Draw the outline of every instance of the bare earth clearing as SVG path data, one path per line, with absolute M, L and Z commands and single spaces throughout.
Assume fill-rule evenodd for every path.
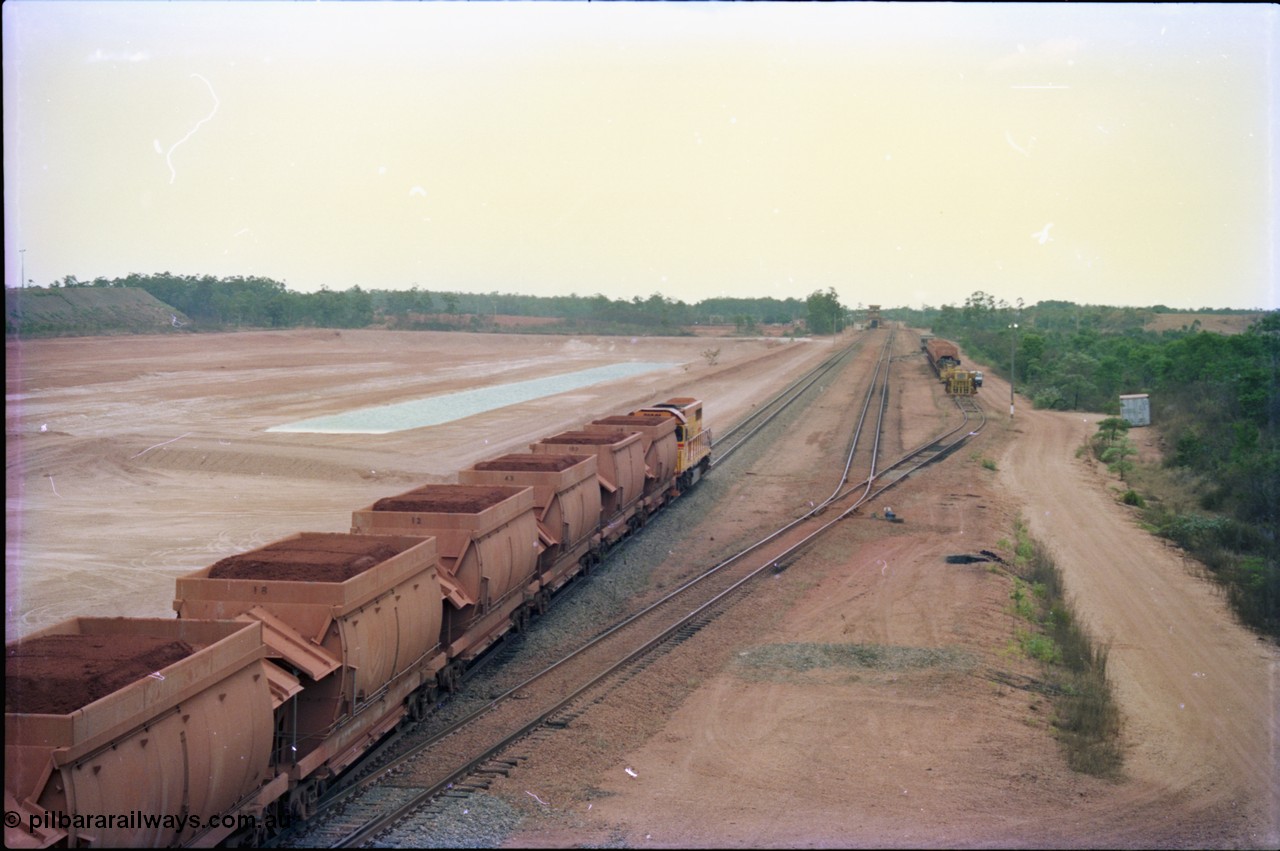
M 907 523 L 854 519 L 739 606 L 542 748 L 526 766 L 492 789 L 529 816 L 509 845 L 768 846 L 1274 847 L 1279 845 L 1277 650 L 1234 624 L 1223 601 L 1177 555 L 1143 532 L 1115 499 L 1110 476 L 1074 452 L 1099 417 L 1033 411 L 1020 399 L 1014 423 L 1008 421 L 1008 386 L 990 376 L 982 395 L 995 422 L 966 448 L 898 488 L 888 501 Z M 6 344 L 6 640 L 74 615 L 170 616 L 174 577 L 297 531 L 347 531 L 352 510 L 425 481 L 449 481 L 456 470 L 597 417 L 677 394 L 701 397 L 712 428 L 732 422 L 833 350 L 832 342 L 724 338 L 716 365 L 703 356 L 709 340 L 693 338 L 582 338 L 444 333 L 315 331 L 191 336 L 65 339 Z M 1052 736 L 1052 706 L 1039 694 L 1009 685 L 1038 675 L 1038 667 L 1009 648 L 1017 621 L 1009 612 L 1010 576 L 984 564 L 946 565 L 945 555 L 997 548 L 1020 515 L 1055 555 L 1081 618 L 1111 647 L 1110 672 L 1124 716 L 1125 777 L 1116 782 L 1069 772 Z M 682 366 L 510 407 L 444 425 L 384 435 L 268 434 L 267 427 L 303 418 L 626 361 L 668 361 Z M 850 410 L 833 389 L 773 455 L 734 482 L 715 523 L 737 535 L 787 510 L 780 493 L 830 493 L 843 444 L 833 424 Z M 889 454 L 916 446 L 954 417 L 906 335 L 900 335 Z M 796 646 L 876 649 L 882 661 L 861 666 L 794 663 Z M 710 540 L 689 542 L 669 566 L 673 576 L 717 551 Z

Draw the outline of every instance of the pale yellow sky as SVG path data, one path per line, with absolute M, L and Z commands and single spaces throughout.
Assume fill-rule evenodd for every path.
M 1182 307 L 1276 307 L 1277 8 L 1271 4 L 762 4 L 9 2 L 3 5 L 6 284 L 60 280 L 158 273 L 270 276 L 302 291 L 362 287 L 646 297 L 654 292 L 689 302 L 716 295 L 798 297 L 833 286 L 845 304 L 954 305 L 979 288 L 1000 298 Z

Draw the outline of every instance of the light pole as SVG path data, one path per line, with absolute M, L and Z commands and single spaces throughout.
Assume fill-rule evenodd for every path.
M 1016 332 L 1018 325 L 1016 322 L 1009 325 L 1011 332 L 1011 358 L 1010 381 L 1010 414 L 1011 420 L 1014 416 L 1015 406 L 1014 387 L 1016 347 Z
M 20 288 L 25 288 L 26 279 L 25 276 L 25 248 L 19 249 L 20 259 Z

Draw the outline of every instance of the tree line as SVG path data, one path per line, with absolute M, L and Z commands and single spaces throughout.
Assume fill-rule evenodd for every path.
M 191 318 L 198 329 L 327 327 L 344 328 L 381 327 L 457 329 L 459 316 L 469 319 L 461 326 L 481 330 L 491 325 L 485 319 L 499 315 L 555 318 L 559 322 L 552 330 L 577 329 L 601 332 L 675 334 L 686 326 L 731 324 L 744 333 L 752 333 L 761 325 L 788 325 L 802 333 L 837 334 L 845 325 L 847 312 L 832 289 L 814 292 L 806 298 L 748 298 L 716 297 L 690 304 L 655 293 L 647 298 L 612 299 L 602 294 L 543 297 L 504 293 L 432 292 L 415 286 L 407 290 L 373 290 L 354 286 L 342 292 L 323 288 L 314 294 L 290 291 L 284 283 L 263 277 L 225 277 L 178 275 L 167 272 L 83 282 L 69 275 L 51 287 L 134 287 L 147 292 Z

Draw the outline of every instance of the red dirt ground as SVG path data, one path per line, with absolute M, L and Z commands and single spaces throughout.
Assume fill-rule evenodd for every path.
M 890 503 L 906 524 L 858 518 L 688 644 L 660 685 L 639 682 L 584 717 L 582 727 L 494 789 L 527 807 L 530 817 L 511 845 L 879 847 L 1275 847 L 1279 844 L 1277 650 L 1236 625 L 1221 598 L 1177 554 L 1146 534 L 1115 500 L 1109 475 L 1075 453 L 1098 417 L 1033 411 L 1024 400 L 1008 421 L 1008 388 L 989 372 L 983 395 L 997 420 L 970 445 L 896 490 Z M 832 350 L 832 342 L 724 338 L 714 364 L 699 338 L 579 338 L 451 333 L 312 331 L 12 342 L 6 345 L 6 640 L 75 615 L 163 616 L 170 611 L 175 577 L 299 531 L 347 531 L 352 510 L 429 482 L 452 482 L 454 471 L 596 418 L 680 394 L 702 397 L 709 425 L 732 422 Z M 1124 778 L 1110 782 L 1071 773 L 1053 737 L 1049 701 L 1016 685 L 1038 674 L 1035 665 L 1009 648 L 1018 623 L 1009 610 L 1010 576 L 982 565 L 947 565 L 944 555 L 1000 546 L 1019 515 L 1054 554 L 1081 619 L 1111 648 L 1110 674 L 1123 715 Z M 519 405 L 436 427 L 383 435 L 317 435 L 266 432 L 282 422 L 632 359 L 677 363 L 667 370 Z M 750 528 L 801 480 L 821 483 L 835 446 L 818 411 L 782 451 L 740 482 L 723 521 Z M 922 363 L 904 347 L 905 388 L 891 398 L 904 424 L 889 440 L 904 449 L 928 437 L 949 415 Z M 900 661 L 880 667 L 831 668 L 755 665 L 763 654 L 805 643 L 889 648 Z

